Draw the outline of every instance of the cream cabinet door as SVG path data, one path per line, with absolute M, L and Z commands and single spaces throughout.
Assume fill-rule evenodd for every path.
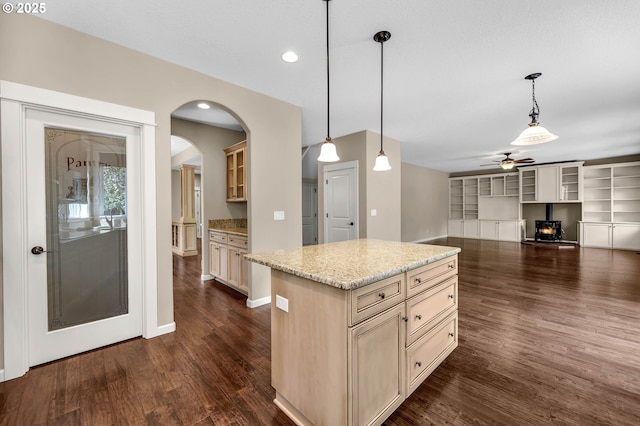
M 640 225 L 632 224 L 613 224 L 612 229 L 612 241 L 614 250 L 615 249 L 640 250 Z
M 349 392 L 353 397 L 350 417 L 352 425 L 380 425 L 405 399 L 406 368 L 405 355 L 405 306 L 403 302 L 381 314 L 352 328 L 348 347 L 349 353 L 350 366 L 348 382 Z

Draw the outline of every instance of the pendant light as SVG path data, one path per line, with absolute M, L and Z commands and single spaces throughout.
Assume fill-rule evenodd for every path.
M 540 144 L 553 141 L 559 137 L 551 133 L 545 128 L 539 125 L 538 118 L 540 111 L 535 96 L 535 80 L 542 75 L 540 73 L 533 73 L 524 78 L 532 81 L 532 96 L 533 104 L 532 109 L 529 115 L 532 120 L 528 128 L 521 133 L 518 138 L 511 142 L 511 145 L 529 145 Z
M 317 161 L 324 162 L 335 162 L 340 160 L 337 154 L 336 147 L 330 136 L 330 85 L 329 50 L 329 0 L 322 0 L 326 2 L 326 25 L 327 67 L 327 134 L 326 139 L 321 146 L 321 150 Z
M 376 158 L 373 170 L 376 171 L 386 171 L 391 169 L 390 163 L 388 158 L 384 152 L 383 147 L 383 44 L 390 39 L 391 35 L 389 31 L 380 31 L 373 36 L 374 41 L 379 42 L 381 49 L 381 91 L 380 100 L 381 104 L 380 109 L 380 151 Z

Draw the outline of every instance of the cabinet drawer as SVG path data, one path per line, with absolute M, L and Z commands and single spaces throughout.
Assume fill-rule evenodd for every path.
M 230 234 L 228 234 L 228 243 L 229 245 L 241 248 L 247 248 L 248 244 L 248 240 L 247 237 Z
M 458 345 L 458 315 L 456 311 L 446 318 L 407 349 L 407 395 L 414 391 L 424 380 Z
M 415 295 L 457 274 L 458 272 L 458 254 L 442 259 L 407 272 L 408 287 L 407 292 L 407 298 Z
M 350 326 L 379 313 L 388 308 L 404 301 L 405 297 L 405 283 L 404 274 L 400 274 L 393 277 L 388 278 L 369 285 L 364 286 L 351 291 L 350 306 Z
M 227 241 L 227 235 L 226 233 L 222 233 L 210 231 L 209 233 L 209 237 L 210 241 L 215 242 L 222 243 L 226 243 Z
M 458 291 L 458 276 L 453 276 L 447 280 L 412 298 L 407 301 L 407 347 L 421 337 L 431 327 L 453 311 L 457 309 Z

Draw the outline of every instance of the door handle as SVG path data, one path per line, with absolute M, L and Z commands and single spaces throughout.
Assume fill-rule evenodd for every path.
M 43 253 L 52 253 L 52 251 L 48 251 L 43 248 L 44 247 L 39 246 L 35 246 L 31 249 L 31 253 L 35 255 L 39 255 Z
M 354 225 L 354 222 L 350 222 L 349 225 L 352 226 Z

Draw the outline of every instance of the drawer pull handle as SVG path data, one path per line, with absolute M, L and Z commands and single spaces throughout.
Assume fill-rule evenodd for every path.
M 449 332 L 451 333 L 447 334 L 450 336 L 448 337 L 454 337 L 454 333 Z
M 418 316 L 417 314 L 415 318 L 418 320 L 421 320 L 422 318 L 422 317 L 419 313 Z
M 385 297 L 385 293 L 383 292 L 379 293 L 378 296 L 382 299 L 386 298 Z
M 418 361 L 414 364 L 418 367 L 421 367 L 422 363 L 419 361 Z
M 422 281 L 422 279 L 420 278 L 416 278 L 415 281 L 416 283 L 420 284 Z
M 408 317 L 405 316 L 405 317 L 400 318 L 405 322 L 408 322 Z
M 450 269 L 454 269 L 455 267 L 456 266 L 452 263 L 448 265 L 449 270 Z
M 453 299 L 454 299 L 454 295 L 453 294 L 449 294 L 448 297 L 448 298 Z

